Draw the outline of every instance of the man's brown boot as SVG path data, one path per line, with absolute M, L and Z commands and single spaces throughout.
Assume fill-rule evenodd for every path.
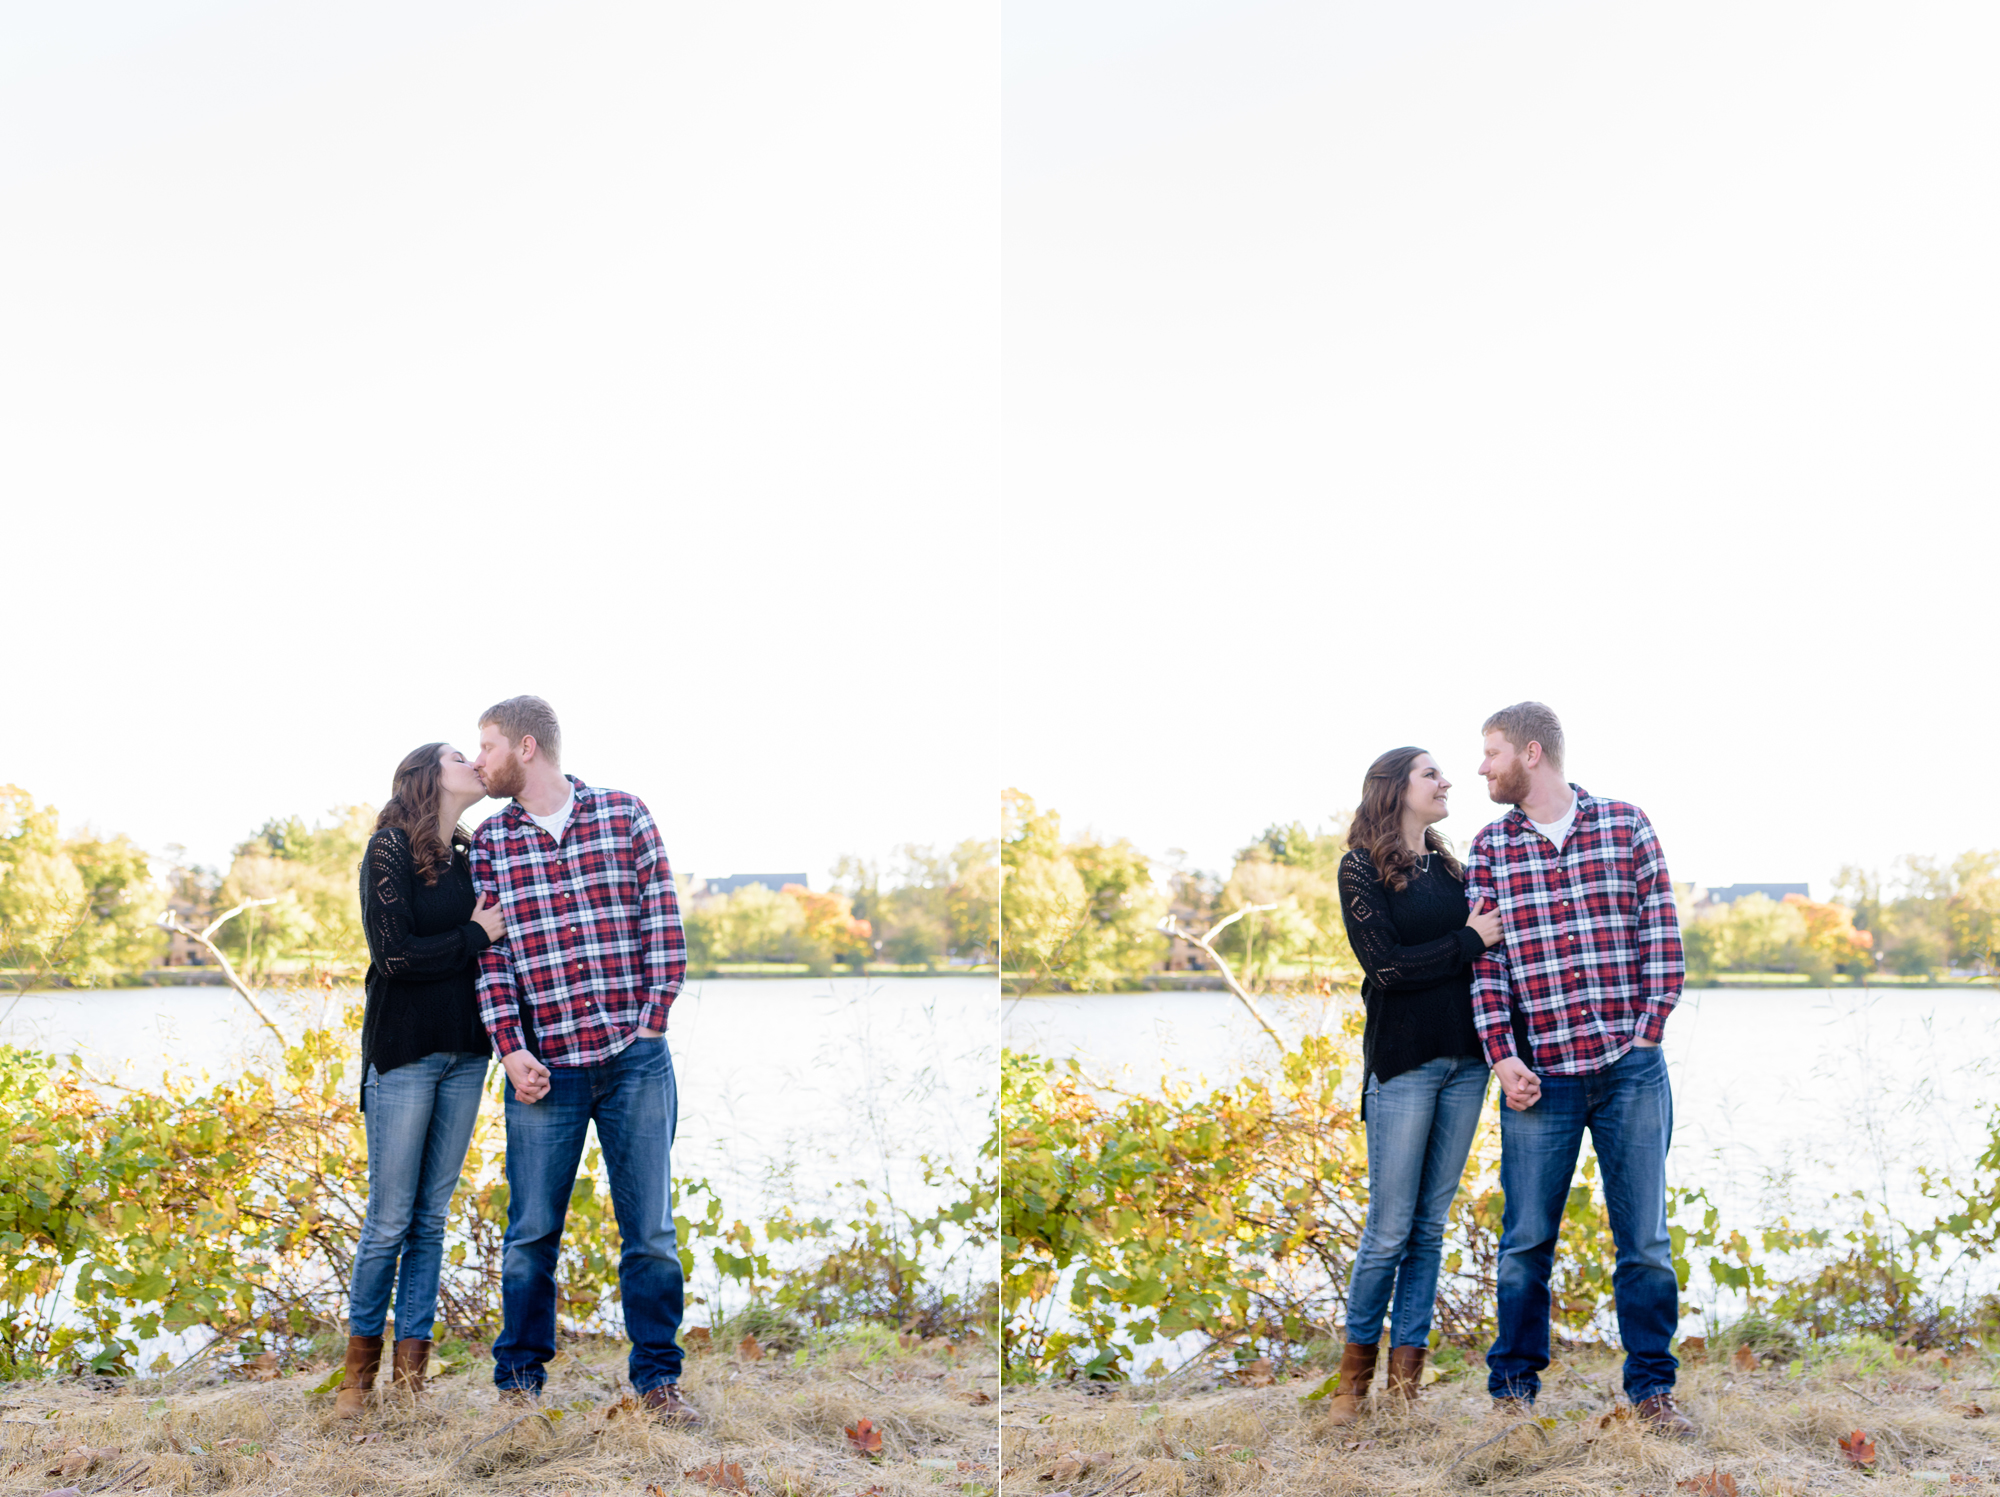
M 1376 1344 L 1363 1345 L 1349 1342 L 1345 1344 L 1339 1372 L 1339 1390 L 1328 1402 L 1325 1418 L 1329 1424 L 1344 1425 L 1352 1422 L 1358 1417 L 1369 1394 L 1377 1363 L 1379 1348 Z
M 663 1422 L 690 1427 L 706 1423 L 705 1417 L 683 1398 L 676 1383 L 665 1383 L 647 1391 L 642 1397 L 643 1408 Z
M 380 1367 L 383 1342 L 382 1336 L 362 1337 L 350 1335 L 348 1342 L 342 1381 L 336 1395 L 334 1416 L 342 1420 L 360 1417 L 365 1411 L 368 1396 Z
M 1387 1390 L 1391 1395 L 1399 1398 L 1406 1404 L 1413 1402 L 1418 1396 L 1424 1367 L 1428 1354 L 1428 1346 L 1397 1346 L 1391 1348 L 1387 1374 Z
M 1696 1427 L 1676 1406 L 1673 1393 L 1669 1388 L 1644 1399 L 1636 1405 L 1636 1412 L 1651 1431 L 1669 1438 L 1684 1439 L 1696 1435 Z
M 425 1375 L 432 1346 L 431 1339 L 408 1338 L 395 1341 L 393 1351 L 392 1390 L 406 1392 L 413 1396 L 421 1395 L 425 1388 Z

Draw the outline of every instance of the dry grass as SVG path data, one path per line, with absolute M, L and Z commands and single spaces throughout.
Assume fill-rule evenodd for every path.
M 720 1459 L 740 1466 L 751 1491 L 777 1497 L 829 1497 L 873 1490 L 889 1496 L 994 1490 L 995 1408 L 973 1400 L 996 1391 L 993 1359 L 985 1347 L 902 1347 L 879 1333 L 816 1351 L 805 1368 L 776 1353 L 754 1363 L 713 1352 L 689 1358 L 682 1385 L 709 1423 L 696 1433 L 667 1429 L 620 1408 L 624 1362 L 620 1345 L 583 1346 L 561 1354 L 550 1368 L 542 1417 L 499 1405 L 483 1361 L 438 1378 L 420 1409 L 390 1400 L 353 1425 L 331 1419 L 332 1397 L 311 1392 L 330 1369 L 309 1370 L 273 1381 L 176 1391 L 169 1383 L 102 1392 L 71 1384 L 15 1384 L 0 1393 L 0 1493 L 40 1493 L 74 1483 L 81 1491 L 276 1494 L 316 1497 L 387 1494 L 575 1494 L 714 1493 L 682 1474 Z M 882 1428 L 883 1454 L 873 1462 L 851 1451 L 842 1429 L 864 1417 Z M 52 1478 L 66 1452 L 117 1447 L 77 1474 Z
M 1610 1418 L 1621 1365 L 1617 1354 L 1583 1353 L 1545 1378 L 1536 1421 L 1495 1420 L 1480 1369 L 1432 1385 L 1407 1413 L 1382 1406 L 1347 1428 L 1331 1428 L 1303 1398 L 1323 1375 L 1266 1388 L 1231 1388 L 1156 1399 L 1141 1387 L 1099 1393 L 1077 1388 L 1006 1389 L 1002 1433 L 1002 1490 L 1008 1494 L 1219 1493 L 1405 1494 L 1473 1491 L 1506 1497 L 1528 1494 L 1652 1494 L 1661 1497 L 1711 1490 L 1699 1478 L 1718 1470 L 1739 1494 L 1940 1493 L 2000 1488 L 2000 1402 L 1992 1417 L 1968 1418 L 1963 1410 L 1995 1398 L 2000 1359 L 1979 1354 L 1944 1364 L 1934 1357 L 1900 1363 L 1881 1346 L 1749 1373 L 1717 1363 L 1683 1367 L 1678 1400 L 1702 1432 L 1692 1441 L 1671 1441 L 1643 1432 L 1628 1418 Z M 1873 1437 L 1878 1457 L 1871 1472 L 1847 1463 L 1835 1440 L 1858 1429 Z

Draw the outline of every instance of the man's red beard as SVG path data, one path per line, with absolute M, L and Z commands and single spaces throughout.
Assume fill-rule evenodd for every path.
M 492 764 L 486 772 L 485 785 L 489 796 L 503 799 L 516 797 L 525 787 L 525 770 L 519 759 L 510 755 Z
M 1519 805 L 1525 801 L 1530 791 L 1530 781 L 1528 771 L 1517 759 L 1506 774 L 1492 777 L 1488 780 L 1490 798 L 1496 803 Z

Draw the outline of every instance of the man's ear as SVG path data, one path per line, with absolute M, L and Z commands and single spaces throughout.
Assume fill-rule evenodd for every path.
M 538 753 L 538 744 L 532 735 L 524 735 L 520 741 L 519 750 L 521 759 L 525 762 L 531 762 Z
M 1522 757 L 1525 766 L 1531 770 L 1539 766 L 1543 759 L 1543 751 L 1539 741 L 1530 740 L 1523 752 Z

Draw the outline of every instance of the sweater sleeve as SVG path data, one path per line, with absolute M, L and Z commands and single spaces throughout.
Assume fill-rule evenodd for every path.
M 486 944 L 484 930 L 472 921 L 441 934 L 420 937 L 413 934 L 413 890 L 415 871 L 406 835 L 393 827 L 372 835 L 367 851 L 367 876 L 363 882 L 363 922 L 371 959 L 385 975 L 393 977 L 427 977 L 448 975 L 463 968 Z
M 1484 946 L 1479 935 L 1468 926 L 1441 938 L 1415 945 L 1404 945 L 1390 912 L 1385 889 L 1366 855 L 1357 849 L 1344 856 L 1339 871 L 1342 911 L 1349 942 L 1368 977 L 1384 993 L 1432 986 L 1464 968 Z

